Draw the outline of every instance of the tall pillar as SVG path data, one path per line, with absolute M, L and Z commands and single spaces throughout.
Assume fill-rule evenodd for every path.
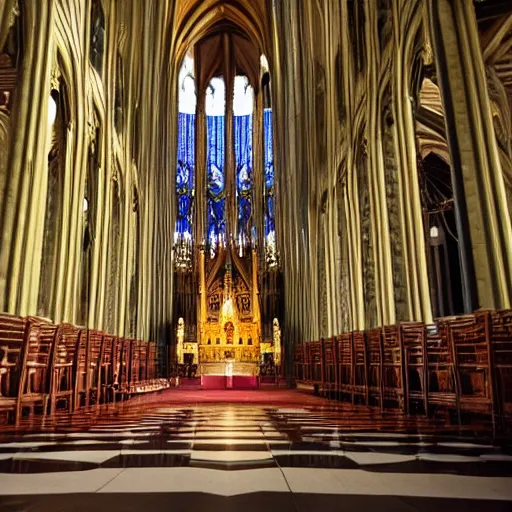
M 206 140 L 207 135 L 206 128 L 205 95 L 204 91 L 201 87 L 197 103 L 196 112 L 196 143 L 195 166 L 195 184 L 194 182 L 195 197 L 194 206 L 195 224 L 194 240 L 197 245 L 203 244 L 206 236 L 206 206 L 207 202 L 206 191 L 206 153 L 207 149 Z
M 466 312 L 481 308 L 507 308 L 511 306 L 512 288 L 512 229 L 509 209 L 493 124 L 475 13 L 472 3 L 465 0 L 428 0 L 427 4 L 429 24 L 446 119 L 448 139 L 452 164 L 452 177 L 459 229 L 464 295 L 464 305 Z

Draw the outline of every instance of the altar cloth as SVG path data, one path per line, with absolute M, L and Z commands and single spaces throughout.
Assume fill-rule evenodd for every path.
M 255 389 L 259 388 L 259 377 L 255 376 L 244 376 L 236 375 L 232 376 L 214 375 L 201 375 L 201 389 Z

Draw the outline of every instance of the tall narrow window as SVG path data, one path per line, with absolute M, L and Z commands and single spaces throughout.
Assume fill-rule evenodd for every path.
M 91 21 L 90 44 L 90 59 L 93 66 L 101 76 L 103 69 L 103 62 L 105 46 L 105 17 L 100 0 L 93 0 L 91 7 Z
M 239 247 L 241 252 L 251 241 L 252 215 L 253 173 L 253 160 L 252 141 L 254 93 L 247 77 L 243 76 L 236 76 L 234 87 L 234 110 L 235 158 L 236 165 L 235 169 L 238 216 L 237 234 Z
M 213 256 L 219 245 L 226 245 L 225 178 L 224 158 L 225 152 L 225 81 L 221 78 L 213 78 L 210 82 L 206 94 L 207 140 L 207 216 L 208 242 Z
M 265 240 L 266 258 L 268 266 L 272 268 L 277 266 L 277 254 L 275 224 L 275 179 L 274 164 L 273 141 L 273 117 L 271 108 L 265 108 L 264 113 L 264 144 L 265 152 L 264 159 L 265 183 Z
M 176 199 L 177 209 L 176 213 L 175 244 L 178 248 L 176 263 L 177 267 L 187 267 L 191 261 L 192 231 L 195 164 L 196 92 L 195 93 L 194 62 L 190 56 L 186 56 L 179 74 L 179 102 L 178 125 L 177 160 L 176 183 Z

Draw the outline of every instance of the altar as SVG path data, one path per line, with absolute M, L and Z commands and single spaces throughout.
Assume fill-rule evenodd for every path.
M 245 363 L 239 362 L 233 359 L 227 359 L 223 362 L 219 363 L 204 363 L 200 364 L 199 369 L 200 380 L 202 389 L 255 389 L 259 387 L 259 365 L 252 363 Z
M 281 350 L 280 336 L 276 337 L 279 328 L 277 322 L 274 326 L 274 337 L 271 341 L 262 339 L 260 306 L 258 297 L 257 256 L 255 251 L 236 252 L 229 248 L 220 247 L 207 262 L 203 251 L 199 253 L 200 273 L 196 339 L 192 341 L 186 337 L 186 324 L 183 318 L 179 317 L 177 331 L 177 361 L 180 374 L 199 378 L 202 389 L 254 389 L 260 386 L 260 369 L 271 361 L 279 365 Z

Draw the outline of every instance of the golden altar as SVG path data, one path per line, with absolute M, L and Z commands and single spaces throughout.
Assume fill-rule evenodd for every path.
M 277 365 L 280 358 L 280 340 L 261 342 L 261 317 L 259 300 L 257 275 L 258 269 L 256 251 L 237 252 L 229 248 L 222 248 L 208 259 L 203 249 L 199 256 L 199 302 L 197 314 L 197 343 L 184 342 L 185 326 L 181 317 L 178 323 L 177 342 L 178 365 L 184 365 L 184 354 L 192 356 L 193 364 L 197 366 L 197 375 L 201 380 L 202 387 L 237 387 L 237 383 L 242 387 L 258 387 L 260 368 L 265 354 L 272 353 Z
M 205 264 L 204 291 L 201 295 L 201 309 L 200 313 L 198 354 L 199 374 L 202 378 L 208 376 L 224 376 L 235 375 L 256 377 L 259 373 L 260 359 L 260 314 L 257 293 L 257 265 L 253 265 L 256 254 L 249 252 L 245 257 L 234 254 L 229 250 L 224 250 Z

